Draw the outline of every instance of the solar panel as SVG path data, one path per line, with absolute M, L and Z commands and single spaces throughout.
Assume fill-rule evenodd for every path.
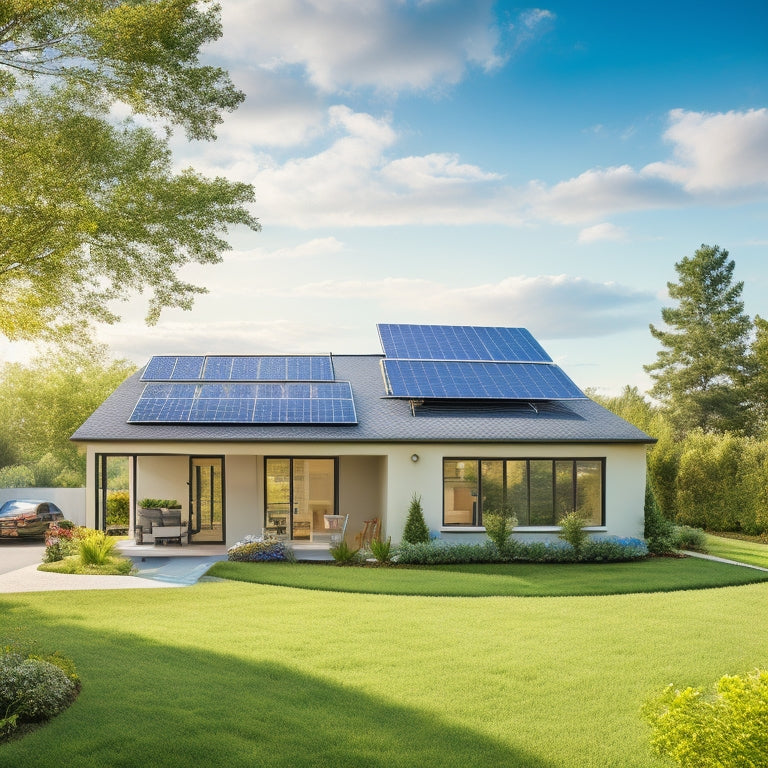
M 178 381 L 182 380 L 199 381 L 334 381 L 334 376 L 332 363 L 330 355 L 319 356 L 156 356 L 150 360 L 142 376 L 142 381 Z
M 350 382 L 340 381 L 325 382 L 241 383 L 148 383 L 128 421 L 132 423 L 261 424 L 357 424 Z
M 394 398 L 476 400 L 490 399 L 527 400 L 554 400 L 584 398 L 584 395 L 559 367 L 553 364 L 423 360 L 399 360 L 383 359 L 382 364 L 388 395 Z
M 552 362 L 550 357 L 526 328 L 517 328 L 391 324 L 378 324 L 378 329 L 383 351 L 388 358 L 417 360 L 497 361 L 526 362 Z

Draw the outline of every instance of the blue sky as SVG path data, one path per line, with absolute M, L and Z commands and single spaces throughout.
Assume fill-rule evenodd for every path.
M 657 348 L 647 324 L 659 322 L 668 280 L 675 280 L 674 263 L 704 243 L 726 247 L 734 259 L 748 314 L 768 317 L 768 9 L 766 2 L 555 2 L 536 7 L 503 2 L 444 0 L 225 0 L 223 38 L 206 55 L 227 67 L 248 100 L 222 125 L 215 145 L 173 140 L 179 164 L 254 183 L 262 233 L 233 232 L 234 249 L 220 266 L 188 269 L 184 274 L 210 289 L 191 312 L 169 311 L 154 329 L 141 326 L 141 301 L 122 309 L 124 323 L 99 333 L 117 353 L 141 362 L 156 353 L 378 352 L 377 321 L 526 326 L 580 386 L 616 393 L 624 384 L 650 386 L 641 366 L 654 360 Z

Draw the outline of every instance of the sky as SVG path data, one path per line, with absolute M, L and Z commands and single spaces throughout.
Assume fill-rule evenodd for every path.
M 534 6 L 477 0 L 223 0 L 223 38 L 204 52 L 207 60 L 227 68 L 247 99 L 220 127 L 216 143 L 189 143 L 180 135 L 172 139 L 177 165 L 254 184 L 261 232 L 231 231 L 232 248 L 220 265 L 186 267 L 182 275 L 209 289 L 190 311 L 168 310 L 155 328 L 144 326 L 142 297 L 118 309 L 124 321 L 97 331 L 115 354 L 142 363 L 154 354 L 380 353 L 376 322 L 526 326 L 579 386 L 612 395 L 628 385 L 647 390 L 652 384 L 642 365 L 654 362 L 658 346 L 647 326 L 660 323 L 675 263 L 704 244 L 722 246 L 734 258 L 747 314 L 768 317 L 768 6 L 765 0 L 624 3 L 583 0 Z M 8 344 L 0 352 L 12 360 L 16 347 Z

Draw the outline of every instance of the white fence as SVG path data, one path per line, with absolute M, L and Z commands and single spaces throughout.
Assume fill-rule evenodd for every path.
M 64 514 L 65 518 L 79 525 L 85 525 L 86 519 L 85 507 L 86 495 L 86 488 L 0 488 L 0 504 L 11 499 L 32 499 L 52 502 L 58 506 Z

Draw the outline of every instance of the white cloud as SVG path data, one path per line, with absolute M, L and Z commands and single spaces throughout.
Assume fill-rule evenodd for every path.
M 624 229 L 610 223 L 605 222 L 584 229 L 579 233 L 578 242 L 583 243 L 589 243 L 601 241 L 621 241 L 626 239 L 627 234 Z
M 359 280 L 329 280 L 287 288 L 283 293 L 286 298 L 332 297 L 347 301 L 358 299 L 373 307 L 381 307 L 380 316 L 387 316 L 387 322 L 420 322 L 528 327 L 539 338 L 570 338 L 608 335 L 627 328 L 647 323 L 658 310 L 656 298 L 652 293 L 634 289 L 611 282 L 599 283 L 582 278 L 563 275 L 534 276 L 511 276 L 499 282 L 457 288 L 438 282 L 421 279 L 389 278 L 377 281 Z
M 691 193 L 714 192 L 768 185 L 768 108 L 738 112 L 733 111 L 717 114 L 689 112 L 679 109 L 670 112 L 670 126 L 663 136 L 673 146 L 674 161 L 652 163 L 643 169 L 644 176 L 656 176 L 682 186 Z
M 274 73 L 302 71 L 306 79 L 322 92 L 335 93 L 351 88 L 370 87 L 387 91 L 421 90 L 461 80 L 468 65 L 477 65 L 487 69 L 498 67 L 504 60 L 497 51 L 499 40 L 494 21 L 492 0 L 480 0 L 470 3 L 422 2 L 392 2 L 388 0 L 285 0 L 256 3 L 245 0 L 228 0 L 223 6 L 224 38 L 212 48 L 217 56 L 228 59 L 246 59 L 266 71 Z

